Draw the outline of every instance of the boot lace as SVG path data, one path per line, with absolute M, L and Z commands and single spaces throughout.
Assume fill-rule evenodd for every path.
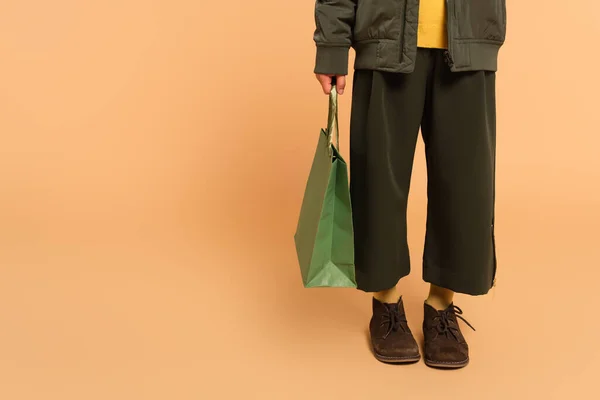
M 406 333 L 407 331 L 405 327 L 408 324 L 405 314 L 400 314 L 399 309 L 397 305 L 386 305 L 387 313 L 383 315 L 382 319 L 381 326 L 388 326 L 387 330 L 383 337 L 384 340 L 393 332 L 397 332 L 401 330 Z
M 445 310 L 438 313 L 437 317 L 434 317 L 435 329 L 437 330 L 437 334 L 444 336 L 447 338 L 453 337 L 456 341 L 459 341 L 459 330 L 458 323 L 456 318 L 460 319 L 464 322 L 475 332 L 475 329 L 466 319 L 462 317 L 463 311 L 458 307 L 454 305 Z

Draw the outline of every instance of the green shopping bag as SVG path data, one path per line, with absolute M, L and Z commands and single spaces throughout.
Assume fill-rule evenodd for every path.
M 354 241 L 347 165 L 339 153 L 339 136 L 336 86 L 333 86 L 329 102 L 329 113 L 327 130 L 321 130 L 317 147 L 304 196 L 296 232 L 294 238 L 304 286 L 308 288 L 319 287 L 347 287 L 356 288 L 354 260 Z M 332 144 L 334 133 L 336 138 L 336 145 Z

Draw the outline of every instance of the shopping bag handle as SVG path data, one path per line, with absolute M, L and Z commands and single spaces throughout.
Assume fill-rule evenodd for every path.
M 335 147 L 339 150 L 339 135 L 338 112 L 338 97 L 336 83 L 336 79 L 334 76 L 332 79 L 332 86 L 329 99 L 329 105 L 328 122 L 327 129 L 328 139 L 330 147 L 334 145 L 333 140 L 335 134 Z

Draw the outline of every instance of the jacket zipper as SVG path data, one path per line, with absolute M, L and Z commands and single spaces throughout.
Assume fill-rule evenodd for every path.
M 448 49 L 444 53 L 444 57 L 446 62 L 448 66 L 452 69 L 454 65 L 454 61 L 452 57 L 452 42 L 453 36 L 452 32 L 453 20 L 452 16 L 454 9 L 454 3 L 449 0 L 446 0 L 447 10 L 447 35 Z

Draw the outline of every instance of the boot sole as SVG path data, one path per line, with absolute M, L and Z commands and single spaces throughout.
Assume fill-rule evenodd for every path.
M 469 363 L 469 359 L 464 360 L 466 361 L 454 362 L 438 362 L 425 359 L 425 364 L 430 367 L 436 368 L 447 369 L 457 369 L 462 368 L 468 365 Z
M 378 354 L 374 352 L 374 355 L 376 359 L 384 363 L 395 364 L 406 364 L 415 363 L 419 361 L 420 361 L 421 357 L 420 355 L 411 357 L 393 357 L 383 356 Z

